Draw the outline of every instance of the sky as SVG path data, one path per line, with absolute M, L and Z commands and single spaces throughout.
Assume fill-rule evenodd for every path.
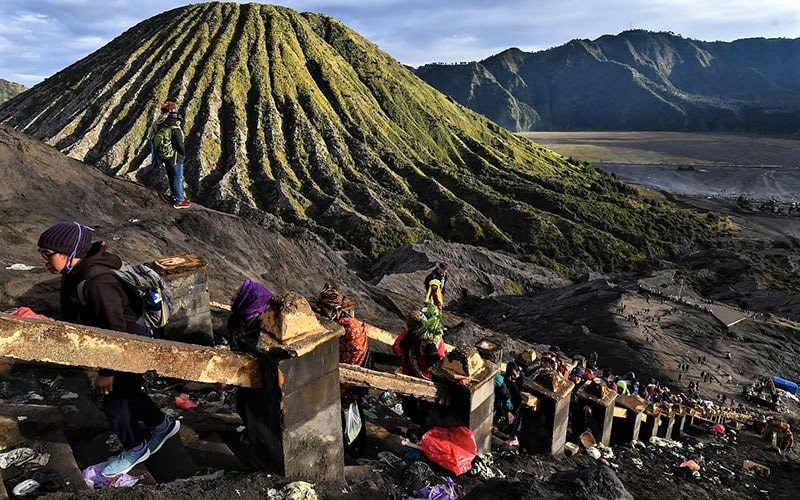
M 297 10 L 324 13 L 341 21 L 374 43 L 401 63 L 415 67 L 432 62 L 459 62 L 481 60 L 511 47 L 529 51 L 538 51 L 561 45 L 573 39 L 594 39 L 607 34 L 617 34 L 628 29 L 667 31 L 684 37 L 707 41 L 730 41 L 749 37 L 800 38 L 800 0 L 364 0 L 284 0 L 272 3 Z M 135 24 L 172 8 L 198 2 L 175 0 L 1 0 L 0 5 L 0 77 L 30 87 L 98 49 Z

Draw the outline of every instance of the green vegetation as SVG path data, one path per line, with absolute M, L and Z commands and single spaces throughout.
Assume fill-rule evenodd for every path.
M 210 206 L 224 206 L 232 198 L 316 232 L 328 242 L 373 257 L 396 247 L 426 239 L 441 239 L 508 251 L 571 276 L 588 268 L 608 270 L 639 269 L 674 256 L 698 243 L 714 238 L 720 221 L 669 208 L 658 199 L 648 198 L 604 171 L 559 155 L 507 131 L 438 92 L 364 38 L 330 17 L 261 4 L 207 3 L 178 8 L 142 22 L 96 52 L 42 83 L 37 89 L 0 108 L 0 120 L 18 124 L 24 116 L 44 116 L 25 131 L 109 172 L 134 173 L 149 164 L 149 149 L 143 139 L 153 114 L 167 97 L 176 97 L 185 118 L 189 196 Z
M 25 91 L 26 87 L 20 84 L 2 79 L 0 79 L 0 104 Z

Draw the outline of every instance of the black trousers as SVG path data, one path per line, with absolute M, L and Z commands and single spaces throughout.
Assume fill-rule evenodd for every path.
M 164 422 L 165 416 L 143 389 L 143 375 L 120 372 L 114 372 L 113 390 L 103 398 L 103 408 L 112 430 L 119 438 L 125 450 L 138 446 L 150 436 L 141 428 L 139 422 L 142 422 L 150 429 Z

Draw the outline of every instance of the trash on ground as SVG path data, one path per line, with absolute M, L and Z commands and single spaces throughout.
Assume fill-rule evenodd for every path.
M 19 263 L 15 263 L 5 268 L 7 270 L 24 271 L 28 271 L 34 269 L 35 266 L 28 265 Z
M 681 468 L 687 468 L 692 471 L 699 471 L 701 467 L 700 466 L 695 460 L 687 460 L 685 461 L 678 466 Z
M 269 500 L 317 500 L 318 496 L 314 488 L 313 484 L 302 481 L 296 481 L 286 485 L 279 491 L 271 487 L 267 492 L 266 498 Z
M 36 480 L 32 479 L 28 479 L 21 482 L 14 487 L 12 491 L 13 495 L 20 497 L 24 496 L 37 490 L 41 486 Z
M 424 434 L 421 441 L 422 449 L 428 459 L 457 475 L 461 475 L 471 469 L 473 460 L 477 453 L 477 446 L 472 431 L 464 426 L 456 427 L 434 427 Z
M 130 487 L 136 484 L 143 476 L 134 476 L 124 473 L 110 478 L 103 476 L 101 472 L 107 465 L 110 461 L 106 461 L 88 467 L 82 471 L 83 478 L 87 484 L 91 487 L 99 489 L 126 487 Z
M 445 484 L 440 484 L 430 487 L 424 487 L 419 490 L 415 490 L 409 498 L 415 500 L 456 500 L 459 498 L 455 490 L 455 484 L 452 479 L 448 477 L 446 480 Z
M 744 460 L 743 464 L 743 468 L 747 470 L 751 470 L 757 474 L 767 476 L 770 474 L 770 468 L 756 462 L 749 460 Z
M 178 396 L 175 396 L 175 404 L 179 409 L 183 410 L 187 410 L 195 408 L 199 406 L 199 403 L 191 400 L 187 394 L 182 394 Z

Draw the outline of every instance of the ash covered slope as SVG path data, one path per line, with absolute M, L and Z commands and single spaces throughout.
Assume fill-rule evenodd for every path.
M 0 107 L 0 120 L 108 173 L 147 180 L 142 168 L 149 164 L 146 130 L 160 103 L 169 96 L 176 97 L 184 114 L 188 153 L 186 167 L 190 197 L 209 206 L 233 213 L 262 211 L 309 229 L 334 245 L 372 257 L 403 245 L 427 239 L 442 239 L 527 255 L 554 268 L 604 268 L 634 266 L 671 256 L 707 234 L 705 225 L 660 204 L 641 200 L 635 191 L 608 174 L 568 161 L 533 143 L 517 137 L 442 95 L 360 35 L 330 17 L 261 4 L 211 3 L 180 7 L 142 22 L 97 51 Z
M 261 280 L 276 292 L 294 291 L 314 297 L 325 280 L 336 279 L 359 304 L 359 311 L 365 318 L 391 320 L 391 315 L 380 304 L 383 292 L 365 284 L 352 273 L 344 259 L 313 234 L 305 230 L 285 227 L 273 219 L 258 224 L 251 220 L 195 206 L 191 210 L 175 211 L 151 190 L 130 181 L 112 178 L 8 127 L 0 125 L 0 192 L 0 311 L 24 304 L 44 313 L 57 315 L 58 279 L 45 269 L 36 251 L 38 235 L 53 223 L 64 220 L 76 220 L 96 228 L 95 240 L 106 240 L 111 250 L 130 262 L 146 262 L 158 257 L 187 253 L 199 254 L 208 265 L 210 299 L 226 303 L 245 277 Z M 7 270 L 13 263 L 35 267 L 29 271 Z

